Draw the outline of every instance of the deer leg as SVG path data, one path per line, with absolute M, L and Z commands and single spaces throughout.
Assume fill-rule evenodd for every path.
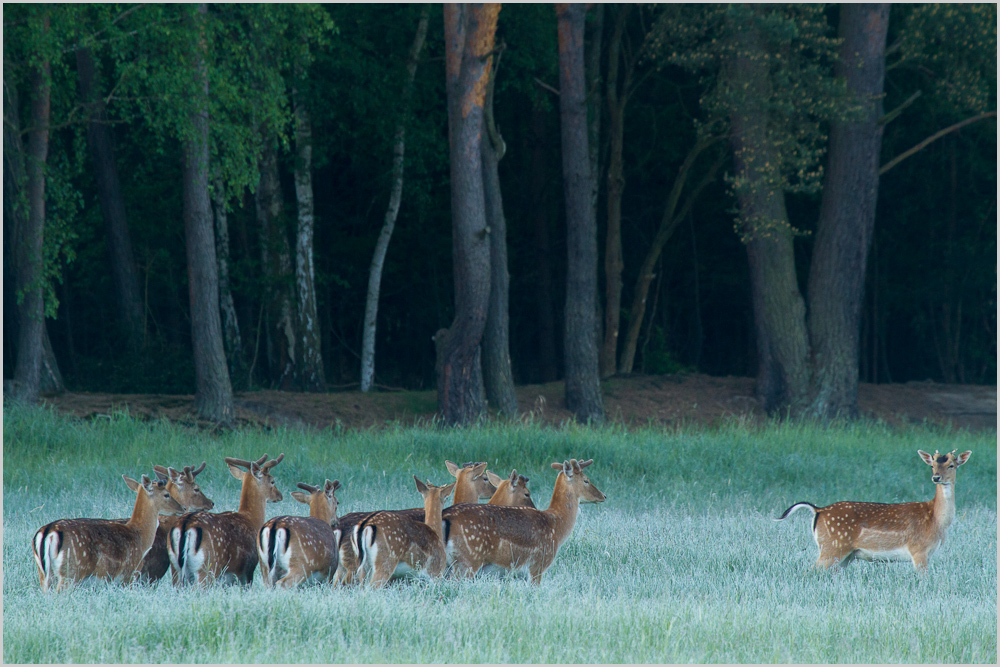
M 372 574 L 369 581 L 370 585 L 374 588 L 380 588 L 386 585 L 395 569 L 395 564 L 387 563 L 384 561 L 375 564 Z
M 919 552 L 915 553 L 911 552 L 911 558 L 916 571 L 921 574 L 926 574 L 928 569 L 927 560 L 928 562 L 928 556 L 926 552 Z
M 300 568 L 293 566 L 285 576 L 277 580 L 275 587 L 283 588 L 287 589 L 295 587 L 301 583 L 307 578 L 305 572 Z

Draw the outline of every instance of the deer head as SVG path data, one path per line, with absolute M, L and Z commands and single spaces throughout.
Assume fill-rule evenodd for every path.
M 971 455 L 971 450 L 967 450 L 961 454 L 956 456 L 956 450 L 943 455 L 936 450 L 933 456 L 921 450 L 917 451 L 923 461 L 932 467 L 932 480 L 935 484 L 952 485 L 955 483 L 957 467 L 965 463 Z
M 496 490 L 487 475 L 487 462 L 468 462 L 460 466 L 446 459 L 445 464 L 449 471 L 457 479 L 454 503 L 473 502 L 492 497 Z
M 593 503 L 603 502 L 606 498 L 604 494 L 591 484 L 588 476 L 582 470 L 593 463 L 593 459 L 582 461 L 571 459 L 560 463 L 555 462 L 551 464 L 552 468 L 561 471 L 561 475 L 557 476 L 557 485 L 562 481 L 567 492 L 576 497 L 580 502 Z
M 250 487 L 269 502 L 279 502 L 284 498 L 277 487 L 275 480 L 269 471 L 284 459 L 283 452 L 278 458 L 266 462 L 267 454 L 256 461 L 247 461 L 228 457 L 224 459 L 227 464 L 232 475 L 243 483 L 243 490 L 241 494 L 241 507 L 243 503 L 243 496 L 247 494 Z M 240 469 L 246 467 L 246 471 Z
M 171 494 L 187 511 L 204 510 L 210 510 L 214 508 L 214 502 L 205 496 L 194 478 L 205 469 L 206 463 L 204 462 L 196 469 L 191 466 L 186 466 L 180 472 L 171 467 L 154 466 L 154 471 L 158 478 L 167 483 L 167 489 Z
M 304 483 L 298 483 L 297 486 L 304 491 L 292 491 L 291 494 L 294 499 L 310 506 L 310 516 L 332 524 L 337 521 L 338 500 L 335 496 L 335 491 L 342 486 L 338 479 L 333 481 L 326 479 L 324 485 L 315 487 Z
M 123 478 L 128 487 L 137 494 L 137 505 L 145 499 L 155 514 L 174 515 L 184 514 L 184 507 L 177 502 L 167 490 L 167 484 L 161 480 L 153 481 L 146 475 L 141 475 L 141 481 L 136 481 L 123 474 Z
M 490 471 L 486 471 L 490 481 L 498 489 L 490 500 L 490 504 L 520 507 L 528 507 L 535 508 L 530 491 L 527 486 L 530 479 L 523 475 L 518 475 L 517 470 L 512 470 L 509 479 L 503 479 Z

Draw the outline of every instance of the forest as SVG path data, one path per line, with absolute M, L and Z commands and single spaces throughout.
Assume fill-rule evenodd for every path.
M 4 8 L 4 390 L 29 401 L 58 390 L 192 394 L 204 419 L 231 420 L 233 392 L 265 388 L 299 391 L 438 389 L 439 413 L 446 423 L 468 423 L 488 409 L 515 414 L 514 384 L 566 381 L 566 404 L 581 421 L 602 421 L 600 380 L 617 375 L 694 372 L 755 377 L 758 401 L 770 413 L 854 416 L 859 382 L 996 383 L 996 5 L 723 5 L 719 4 L 497 5 L 203 4 L 7 4 Z

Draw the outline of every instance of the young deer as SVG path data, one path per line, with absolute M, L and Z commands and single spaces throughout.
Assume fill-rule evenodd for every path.
M 204 495 L 194 478 L 205 469 L 207 463 L 203 462 L 197 469 L 186 465 L 181 473 L 171 467 L 167 468 L 158 465 L 154 466 L 154 472 L 159 480 L 164 482 L 169 493 L 183 508 L 184 512 L 202 510 L 211 510 L 215 504 Z M 164 576 L 171 567 L 167 547 L 167 537 L 171 529 L 179 523 L 179 516 L 163 516 L 159 522 L 152 546 L 145 555 L 141 564 L 139 580 L 145 583 L 154 583 Z M 115 520 L 125 524 L 128 519 Z
M 169 534 L 168 549 L 175 585 L 201 584 L 217 580 L 227 584 L 238 583 L 249 586 L 258 563 L 257 535 L 265 520 L 265 503 L 282 501 L 282 496 L 269 470 L 282 461 L 284 454 L 268 462 L 266 454 L 255 462 L 225 457 L 232 475 L 242 483 L 238 511 L 215 514 L 202 511 L 185 514 Z
M 462 503 L 475 503 L 480 499 L 491 498 L 497 490 L 488 478 L 487 462 L 469 462 L 460 467 L 451 461 L 445 460 L 446 467 L 456 479 L 454 490 L 453 506 Z M 361 564 L 358 542 L 360 524 L 377 512 L 353 512 L 339 519 L 339 526 L 342 536 L 339 547 L 339 560 L 340 568 L 336 577 L 336 583 L 345 585 L 355 583 L 355 576 Z M 412 520 L 420 522 L 424 521 L 424 508 L 405 509 L 393 511 Z
M 341 532 L 336 526 L 338 501 L 334 493 L 340 486 L 339 479 L 331 482 L 328 478 L 323 486 L 315 487 L 300 482 L 297 486 L 306 492 L 296 491 L 291 492 L 292 497 L 310 507 L 309 517 L 287 516 L 276 517 L 266 522 L 259 532 L 257 546 L 263 581 L 269 587 L 278 587 L 290 588 L 306 581 L 324 582 L 332 580 L 338 565 L 337 553 Z
M 486 471 L 491 483 L 496 487 L 496 491 L 487 504 L 515 507 L 525 507 L 536 508 L 527 487 L 529 480 L 526 476 L 517 474 L 516 470 L 512 470 L 510 477 L 503 480 L 492 472 Z
M 471 576 L 487 565 L 509 570 L 526 569 L 535 585 L 539 584 L 543 573 L 551 565 L 561 545 L 572 532 L 582 502 L 603 502 L 607 497 L 590 482 L 583 469 L 592 464 L 593 460 L 579 461 L 571 459 L 561 463 L 552 463 L 551 468 L 559 470 L 549 508 L 545 511 L 524 507 L 506 507 L 495 505 L 466 505 L 449 514 L 448 556 L 454 563 L 454 570 L 457 576 Z
M 941 544 L 955 515 L 954 487 L 957 467 L 965 463 L 971 455 L 971 450 L 956 456 L 954 451 L 943 456 L 936 451 L 934 456 L 918 449 L 918 455 L 933 469 L 932 480 L 937 486 L 934 498 L 929 501 L 891 504 L 843 501 L 824 507 L 818 507 L 807 502 L 794 503 L 777 520 L 783 520 L 794 510 L 804 507 L 813 512 L 813 536 L 819 548 L 817 567 L 828 568 L 838 562 L 845 568 L 856 556 L 866 560 L 911 560 L 917 571 L 926 571 L 928 558 Z
M 48 592 L 54 581 L 57 592 L 69 585 L 90 578 L 108 579 L 116 583 L 131 583 L 139 577 L 138 569 L 146 552 L 152 545 L 157 527 L 159 514 L 181 514 L 184 508 L 173 499 L 162 481 L 151 481 L 145 474 L 141 478 L 141 483 L 123 475 L 124 482 L 137 494 L 131 518 L 126 522 L 98 519 L 66 519 L 53 522 L 39 529 L 34 536 L 32 545 L 42 590 Z
M 441 576 L 447 564 L 441 518 L 443 498 L 451 493 L 456 483 L 440 487 L 424 483 L 414 476 L 417 489 L 424 498 L 424 513 L 427 521 L 419 522 L 395 512 L 383 511 L 375 514 L 360 524 L 360 539 L 362 578 L 367 579 L 373 587 L 382 587 L 399 569 L 401 574 L 409 570 L 433 577 Z

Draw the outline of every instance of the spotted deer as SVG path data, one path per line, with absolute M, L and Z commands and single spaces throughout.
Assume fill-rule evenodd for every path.
M 496 490 L 488 477 L 487 462 L 469 462 L 460 466 L 446 459 L 445 464 L 448 470 L 456 479 L 454 490 L 453 506 L 462 503 L 475 503 L 480 499 L 492 498 Z M 355 583 L 355 576 L 361 564 L 358 540 L 360 535 L 359 528 L 361 522 L 371 517 L 376 512 L 353 512 L 339 519 L 339 527 L 342 535 L 339 548 L 339 561 L 340 567 L 336 576 L 336 583 L 345 585 Z M 413 520 L 422 522 L 424 518 L 424 508 L 414 508 L 394 511 Z
M 154 472 L 159 480 L 165 482 L 167 490 L 170 494 L 183 508 L 185 513 L 202 509 L 211 510 L 215 503 L 205 496 L 194 478 L 205 469 L 207 463 L 203 462 L 196 470 L 193 466 L 185 466 L 181 473 L 171 467 L 167 468 L 158 465 L 154 466 Z M 170 531 L 179 521 L 179 517 L 167 515 L 160 518 L 152 546 L 145 554 L 140 569 L 139 580 L 144 583 L 154 583 L 163 577 L 170 568 L 170 562 L 167 547 L 167 537 Z M 129 519 L 118 519 L 122 524 Z
M 602 503 L 607 497 L 590 482 L 583 469 L 592 464 L 593 460 L 579 461 L 572 459 L 560 463 L 552 463 L 551 468 L 559 470 L 549 507 L 544 511 L 526 507 L 506 507 L 495 505 L 466 505 L 449 514 L 448 554 L 455 576 L 472 576 L 487 565 L 505 570 L 527 570 L 534 584 L 539 584 L 543 574 L 553 561 L 561 545 L 571 534 L 577 518 L 580 503 Z
M 443 499 L 451 493 L 456 483 L 440 487 L 424 483 L 414 475 L 417 490 L 424 496 L 424 508 L 425 522 L 416 521 L 398 512 L 384 511 L 376 513 L 359 524 L 361 573 L 360 578 L 374 587 L 384 586 L 394 574 L 402 574 L 410 571 L 433 577 L 442 576 L 447 563 L 441 520 Z
M 144 474 L 138 482 L 122 474 L 126 485 L 137 494 L 131 518 L 124 522 L 102 519 L 64 519 L 47 524 L 35 533 L 32 545 L 42 591 L 48 591 L 54 585 L 57 592 L 73 584 L 88 579 L 105 579 L 117 583 L 131 583 L 138 579 L 143 557 L 153 543 L 158 523 L 158 514 L 181 514 L 184 508 L 169 494 L 164 481 L 152 481 Z
M 530 479 L 523 475 L 518 475 L 516 470 L 512 470 L 510 477 L 506 479 L 502 479 L 494 473 L 487 471 L 488 477 L 497 489 L 487 504 L 516 507 L 526 507 L 535 508 L 530 492 L 527 486 Z
M 291 491 L 292 498 L 310 506 L 309 517 L 289 516 L 275 517 L 266 522 L 258 534 L 257 546 L 263 582 L 269 587 L 291 588 L 305 582 L 326 582 L 332 580 L 338 565 L 337 549 L 340 541 L 341 532 L 338 526 L 337 513 L 338 501 L 334 493 L 341 485 L 338 479 L 331 482 L 328 478 L 324 485 L 316 487 L 303 483 L 296 485 L 304 491 Z
M 944 455 L 935 452 L 934 456 L 918 449 L 920 458 L 932 468 L 932 481 L 936 486 L 935 496 L 929 501 L 891 504 L 864 502 L 843 501 L 821 508 L 807 502 L 798 502 L 789 507 L 776 521 L 782 520 L 799 508 L 808 508 L 814 514 L 812 532 L 820 551 L 815 567 L 827 569 L 838 562 L 844 568 L 857 557 L 866 560 L 910 560 L 918 571 L 926 571 L 928 558 L 942 543 L 955 516 L 954 488 L 957 468 L 969 459 L 971 450 L 956 456 L 954 451 Z
M 284 459 L 284 453 L 269 462 L 266 455 L 254 462 L 225 457 L 230 473 L 242 483 L 238 511 L 215 514 L 203 511 L 185 514 L 171 531 L 168 538 L 168 551 L 175 585 L 180 586 L 218 582 L 226 584 L 250 584 L 259 559 L 256 546 L 258 533 L 265 522 L 265 502 L 278 502 L 283 499 L 270 470 Z

